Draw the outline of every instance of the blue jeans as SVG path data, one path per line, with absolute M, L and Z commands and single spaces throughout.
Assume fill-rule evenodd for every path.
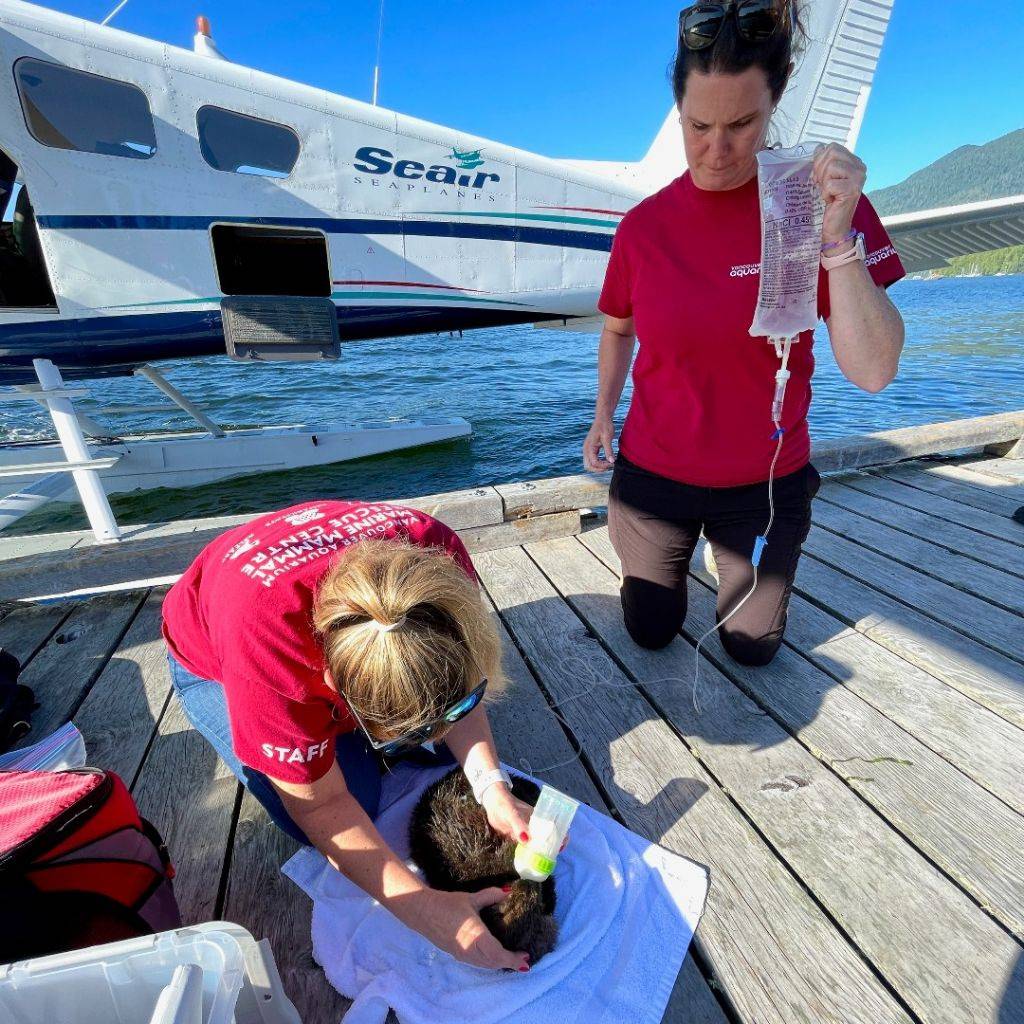
M 267 812 L 276 825 L 299 843 L 310 845 L 310 841 L 286 811 L 280 796 L 266 775 L 241 763 L 233 750 L 227 706 L 223 686 L 218 682 L 200 677 L 183 667 L 169 652 L 168 661 L 173 689 L 186 716 L 197 731 L 207 739 L 231 771 Z M 371 819 L 377 815 L 381 790 L 381 761 L 368 743 L 361 730 L 336 736 L 336 757 L 349 791 Z M 404 759 L 425 767 L 456 763 L 447 748 L 443 747 L 438 753 L 421 749 L 413 752 Z

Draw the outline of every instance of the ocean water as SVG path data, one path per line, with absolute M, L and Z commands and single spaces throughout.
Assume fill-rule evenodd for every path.
M 111 497 L 116 517 L 123 524 L 268 510 L 306 499 L 339 496 L 373 498 L 407 496 L 581 472 L 580 446 L 591 421 L 596 385 L 596 336 L 519 326 L 468 332 L 366 341 L 344 346 L 342 360 L 332 364 L 242 364 L 222 358 L 164 363 L 159 367 L 176 386 L 207 409 L 217 422 L 230 427 L 368 419 L 392 416 L 459 415 L 471 421 L 474 435 L 458 441 L 334 465 L 238 479 L 188 490 L 158 490 Z M 812 437 L 818 440 L 1024 408 L 1024 275 L 1002 277 L 902 281 L 889 290 L 907 325 L 907 343 L 898 380 L 878 396 L 861 392 L 843 378 L 833 360 L 823 324 L 814 343 L 817 360 L 811 418 Z M 87 527 L 79 506 L 53 503 L 20 521 L 21 534 Z M 96 391 L 110 405 L 151 405 L 164 402 L 151 385 L 133 378 L 95 382 Z M 52 434 L 46 415 L 38 410 L 8 406 L 0 414 L 0 439 Z M 188 418 L 149 414 L 116 419 L 120 430 L 187 428 Z M 620 426 L 629 397 L 628 384 L 617 421 Z

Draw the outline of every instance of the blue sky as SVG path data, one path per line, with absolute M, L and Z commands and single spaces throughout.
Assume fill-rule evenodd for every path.
M 643 155 L 672 103 L 665 70 L 672 55 L 679 2 L 599 0 L 525 0 L 501 5 L 481 0 L 385 0 L 381 105 L 550 156 L 633 161 Z M 1020 50 L 1024 29 L 1020 0 L 897 0 L 857 150 L 869 168 L 868 190 L 891 185 L 959 145 L 984 143 L 1024 125 Z M 190 48 L 194 15 L 204 13 L 212 20 L 214 39 L 229 58 L 266 71 L 368 101 L 370 96 L 378 23 L 378 0 L 194 0 L 191 5 L 163 0 L 132 0 L 112 23 L 117 27 Z M 56 0 L 48 6 L 100 21 L 117 0 Z

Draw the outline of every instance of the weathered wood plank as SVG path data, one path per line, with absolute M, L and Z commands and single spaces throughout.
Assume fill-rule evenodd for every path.
M 134 782 L 149 744 L 155 734 L 170 694 L 170 681 L 166 660 L 166 649 L 160 631 L 163 592 L 154 592 L 149 595 L 119 646 L 105 666 L 73 718 L 85 739 L 90 763 L 116 772 L 130 785 Z
M 873 807 L 1019 937 L 1024 938 L 1024 880 L 1021 876 L 1024 819 L 880 713 L 785 646 L 768 666 L 750 669 L 727 658 L 715 633 L 706 643 L 708 653 L 720 669 L 795 734 L 864 797 Z M 690 590 L 690 609 L 684 631 L 694 639 L 714 624 L 714 597 L 704 585 Z
M 906 428 L 815 444 L 810 455 L 822 473 L 882 464 L 1018 438 L 1024 431 L 1024 411 Z M 604 507 L 607 503 L 607 489 L 611 474 L 579 474 L 557 478 L 501 485 L 496 488 L 505 503 L 505 517 L 509 518 L 581 508 Z
M 843 625 L 837 618 L 797 594 L 792 596 L 785 641 L 842 685 L 859 696 L 1014 809 L 1024 814 L 1024 732 L 977 702 L 859 632 Z M 714 590 L 717 584 L 703 565 L 702 550 L 697 551 L 690 567 L 693 575 Z M 613 555 L 610 544 L 600 550 L 602 556 Z
M 1024 666 L 875 590 L 859 580 L 812 558 L 802 558 L 797 571 L 796 586 L 798 593 L 901 657 L 970 697 L 1017 726 L 1024 728 Z
M 64 605 L 19 605 L 14 607 L 0 619 L 0 647 L 10 652 L 20 661 L 23 666 L 27 665 L 71 611 L 71 607 Z
M 1018 947 L 1008 935 L 897 833 L 880 825 L 877 816 L 829 770 L 703 658 L 707 707 L 697 715 L 691 701 L 693 649 L 679 637 L 663 652 L 646 651 L 632 642 L 625 629 L 618 600 L 618 576 L 603 560 L 614 555 L 601 532 L 590 532 L 578 541 L 552 541 L 527 548 L 551 581 L 646 692 L 765 835 L 875 967 L 923 1020 L 954 1023 L 998 1021 L 1004 990 L 1003 971 L 992 972 L 990 956 L 1005 968 L 1013 964 Z M 602 562 L 586 549 L 600 550 Z
M 1024 411 L 1021 411 L 898 429 L 812 445 L 812 460 L 822 473 L 885 464 L 932 454 L 940 454 L 1017 438 L 1024 434 Z
M 1016 660 L 1024 660 L 1024 649 L 1020 641 L 1020 619 L 1016 615 L 855 544 L 813 525 L 804 547 L 806 553 L 868 584 L 874 588 L 904 603 Z
M 27 598 L 45 594 L 59 594 L 117 583 L 168 576 L 183 572 L 206 544 L 222 532 L 218 528 L 172 535 L 151 537 L 114 544 L 94 545 L 82 544 L 71 553 L 61 552 L 44 553 L 6 560 L 0 575 L 0 600 Z
M 32 688 L 40 706 L 33 714 L 33 731 L 16 746 L 25 746 L 37 741 L 70 720 L 120 641 L 146 594 L 135 592 L 100 598 L 77 604 L 21 675 L 21 681 Z
M 940 545 L 950 542 L 938 528 L 933 532 L 935 543 L 917 534 L 928 535 L 929 525 L 919 525 L 911 520 L 912 512 L 841 485 L 829 485 L 822 488 L 813 511 L 814 522 L 828 530 L 891 559 L 917 569 L 925 574 L 1018 614 L 1024 612 L 1024 575 L 1011 574 L 1013 567 L 1007 562 L 1005 572 L 996 567 L 998 555 L 988 555 L 983 561 L 978 560 L 988 547 L 988 541 L 974 534 L 976 545 L 970 549 L 948 548 Z M 1024 545 L 1015 548 L 1024 574 Z M 953 526 L 927 516 L 922 516 L 938 526 Z M 877 517 L 889 515 L 896 529 Z
M 607 494 L 611 473 L 599 474 L 581 474 L 541 480 L 497 485 L 496 490 L 503 500 L 505 518 L 511 520 L 569 510 L 603 506 L 607 504 Z
M 59 551 L 68 551 L 82 540 L 84 535 L 79 532 L 69 534 L 62 533 L 54 534 L 41 534 L 0 537 L 0 560 L 4 560 L 42 552 Z
M 518 546 L 529 541 L 575 535 L 580 532 L 580 512 L 568 511 L 464 530 L 456 531 L 470 553 L 484 552 L 512 546 Z
M 705 641 L 706 652 L 720 670 L 777 719 L 865 798 L 876 810 L 1015 934 L 1024 939 L 1024 819 L 864 701 L 784 645 L 770 664 L 756 669 L 733 662 L 723 651 L 716 632 Z M 702 583 L 690 587 L 690 604 L 684 632 L 694 640 L 714 624 L 714 595 Z M 607 558 L 608 540 L 589 533 L 585 540 L 589 547 L 601 546 Z
M 1024 485 L 1024 458 L 1000 458 L 970 462 L 969 466 L 973 471 L 992 475 L 1007 480 L 1016 485 Z
M 304 1024 L 337 1024 L 350 1004 L 331 985 L 312 957 L 311 923 L 312 903 L 302 890 L 281 874 L 280 866 L 300 847 L 274 824 L 264 809 L 248 792 L 244 790 L 230 855 L 230 865 L 222 917 L 246 927 L 255 937 L 269 939 L 285 992 L 294 1003 Z
M 999 515 L 1011 516 L 1024 499 L 1024 493 L 1016 499 L 986 485 L 989 479 L 980 474 L 973 474 L 965 468 L 949 464 L 909 463 L 875 470 L 876 474 L 952 500 Z
M 239 785 L 212 747 L 191 725 L 177 700 L 172 697 L 159 723 L 156 735 L 144 761 L 133 790 L 140 812 L 157 827 L 166 842 L 176 868 L 175 891 L 185 924 L 215 919 L 217 899 Z
M 488 486 L 433 495 L 402 499 L 396 499 L 394 503 L 410 507 L 439 519 L 454 530 L 461 530 L 502 523 L 504 517 L 502 499 L 495 488 Z
M 510 767 L 534 776 L 596 809 L 608 814 L 608 807 L 551 709 L 488 596 L 484 593 L 484 599 L 495 615 L 503 644 L 503 666 L 507 679 L 506 688 L 499 694 L 488 693 L 487 709 L 499 756 Z
M 697 940 L 712 970 L 741 1019 L 760 1024 L 775 1022 L 872 1022 L 909 1019 L 842 937 L 747 824 L 715 782 L 588 633 L 522 550 L 511 549 L 483 554 L 476 562 L 485 584 L 522 651 L 560 707 L 606 791 L 630 828 L 665 846 L 710 865 L 713 883 Z M 597 692 L 586 692 L 595 684 L 608 684 Z
M 884 522 L 890 522 L 899 529 L 971 556 L 989 564 L 1001 566 L 1012 572 L 1024 572 L 1024 527 L 1003 515 L 996 515 L 884 477 L 857 475 L 823 486 L 818 496 Z M 844 494 L 848 490 L 855 490 L 855 495 Z
M 500 759 L 511 767 L 533 775 L 604 813 L 608 813 L 608 807 L 584 767 L 583 761 L 572 746 L 500 619 L 498 623 L 503 642 L 504 666 L 508 682 L 506 689 L 495 699 L 489 697 L 488 713 Z M 693 961 L 692 953 L 688 953 L 663 1017 L 663 1024 L 726 1024 L 725 1015 Z M 497 614 L 487 595 L 484 599 Z

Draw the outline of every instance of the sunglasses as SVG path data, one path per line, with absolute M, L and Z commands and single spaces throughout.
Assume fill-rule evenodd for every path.
M 372 749 L 387 758 L 405 749 L 419 746 L 428 741 L 439 730 L 456 723 L 475 709 L 482 699 L 488 682 L 485 678 L 479 685 L 467 695 L 451 704 L 441 716 L 427 724 L 410 731 L 398 737 L 384 741 L 377 740 L 372 736 L 356 710 L 347 700 L 349 710 L 364 733 Z
M 748 42 L 763 42 L 774 34 L 780 23 L 780 2 L 785 2 L 792 22 L 794 5 L 785 0 L 724 0 L 721 2 L 701 2 L 681 11 L 679 17 L 679 32 L 682 43 L 690 50 L 700 50 L 708 48 L 715 42 L 730 11 L 734 14 L 740 36 Z

